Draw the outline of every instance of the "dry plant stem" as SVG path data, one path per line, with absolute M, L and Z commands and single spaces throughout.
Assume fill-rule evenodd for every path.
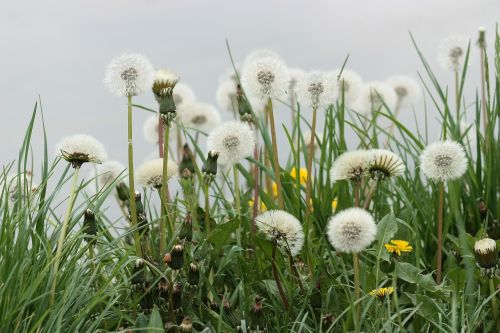
M 164 134 L 164 148 L 162 184 L 161 191 L 162 191 L 163 211 L 164 215 L 161 220 L 160 227 L 160 252 L 163 256 L 162 248 L 164 250 L 166 247 L 166 237 L 161 237 L 163 235 L 165 235 L 165 225 L 164 221 L 166 221 L 168 225 L 169 229 L 169 234 L 172 238 L 174 234 L 174 229 L 173 222 L 169 217 L 169 208 L 168 206 L 169 202 L 168 177 L 168 146 L 169 142 L 168 140 L 170 127 L 170 123 L 167 122 L 165 125 Z
M 354 274 L 355 294 L 355 302 L 357 302 L 360 298 L 360 291 L 359 270 L 359 258 L 358 253 L 354 252 L 353 253 L 353 266 Z M 357 323 L 359 320 L 359 304 L 355 304 L 355 314 L 356 318 L 355 322 Z
M 241 205 L 240 200 L 239 176 L 237 168 L 235 163 L 235 165 L 233 165 L 234 187 L 235 210 L 235 215 L 238 220 L 238 227 L 236 231 L 237 244 L 240 248 L 241 246 L 241 226 L 240 210 Z
M 273 167 L 275 175 L 275 180 L 277 185 L 278 199 L 279 208 L 282 210 L 284 209 L 284 204 L 280 174 L 279 158 L 278 153 L 276 134 L 275 124 L 273 110 L 272 102 L 271 98 L 268 98 L 268 107 L 271 132 L 273 151 Z
M 443 220 L 444 198 L 444 182 L 439 182 L 439 188 L 438 219 L 437 242 L 438 242 L 437 246 L 436 269 L 436 283 L 439 284 L 441 283 L 442 275 L 442 244 L 443 240 L 442 238 Z
M 364 206 L 363 204 L 363 209 L 367 210 L 370 204 L 377 187 L 378 181 L 376 180 L 371 180 L 370 188 L 368 193 L 365 199 Z
M 76 189 L 78 180 L 78 176 L 80 167 L 76 167 L 74 172 L 72 185 L 70 191 L 70 196 L 68 205 L 67 209 L 60 232 L 56 253 L 54 260 L 54 265 L 53 269 L 51 290 L 50 297 L 50 305 L 54 304 L 56 287 L 57 285 L 57 276 L 59 269 L 60 262 L 69 221 L 74 206 L 76 195 Z
M 132 101 L 132 96 L 128 96 L 128 160 L 129 196 L 129 200 L 131 220 L 131 227 L 135 229 L 133 234 L 134 240 L 135 251 L 137 257 L 142 257 L 141 241 L 139 231 L 136 229 L 137 225 L 137 211 L 135 197 L 135 190 L 133 154 L 133 132 Z
M 164 155 L 163 148 L 163 121 L 160 114 L 158 116 L 158 138 L 159 156 L 161 158 L 163 158 L 163 153 Z
M 312 166 L 314 155 L 315 132 L 316 128 L 317 108 L 313 108 L 313 112 L 311 128 L 311 137 L 310 142 L 308 148 L 307 173 L 306 190 L 306 203 L 309 214 L 312 212 L 311 198 L 312 186 Z
M 280 280 L 279 275 L 276 264 L 276 251 L 277 245 L 275 240 L 273 241 L 272 250 L 272 266 L 273 276 L 275 280 L 284 308 L 288 311 L 289 307 L 289 304 Z

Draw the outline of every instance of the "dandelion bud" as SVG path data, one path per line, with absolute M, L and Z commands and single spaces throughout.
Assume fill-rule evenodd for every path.
M 178 283 L 176 283 L 173 288 L 172 293 L 172 301 L 174 310 L 175 310 L 179 309 L 182 305 L 182 285 Z
M 180 328 L 180 332 L 192 332 L 192 320 L 189 316 L 185 316 L 183 320 L 179 328 Z
M 486 47 L 485 34 L 486 30 L 485 27 L 482 26 L 478 28 L 479 36 L 477 43 L 477 44 L 480 48 L 484 48 Z
M 83 233 L 89 236 L 85 236 L 85 239 L 88 243 L 93 244 L 95 243 L 95 236 L 97 233 L 97 226 L 96 222 L 95 215 L 92 210 L 88 209 L 87 209 L 84 214 Z
M 125 202 L 129 201 L 129 189 L 125 182 L 119 182 L 116 187 L 117 195 L 120 201 Z
M 181 269 L 183 267 L 184 261 L 184 249 L 183 245 L 179 244 L 178 244 L 173 247 L 173 248 L 171 252 L 171 261 L 169 265 L 169 267 L 175 270 Z
M 173 90 L 179 79 L 177 75 L 167 70 L 157 70 L 155 80 L 154 78 L 152 89 L 156 99 L 159 104 L 159 111 L 161 116 L 168 125 L 170 125 L 170 123 L 176 116 L 176 107 L 175 102 L 173 96 Z
M 482 198 L 479 198 L 478 201 L 478 207 L 481 217 L 483 220 L 486 219 L 486 218 L 488 214 L 488 208 L 486 204 Z
M 495 266 L 496 268 L 497 256 L 496 244 L 495 240 L 489 238 L 485 238 L 475 242 L 474 249 L 475 256 L 479 266 L 485 270 L 486 275 L 491 275 L 494 271 Z
M 200 274 L 197 266 L 193 263 L 191 263 L 189 267 L 188 278 L 188 283 L 191 285 L 198 285 L 200 277 Z
M 219 152 L 211 150 L 209 152 L 206 160 L 202 167 L 202 173 L 204 177 L 204 180 L 209 184 L 214 180 L 217 173 L 217 161 L 219 156 Z
M 181 226 L 179 233 L 179 237 L 181 240 L 183 239 L 187 241 L 191 241 L 193 237 L 192 218 L 190 213 L 188 213 L 185 218 Z
M 240 84 L 237 85 L 236 94 L 236 98 L 241 121 L 243 121 L 251 123 L 254 121 L 254 118 L 251 107 L 249 103 L 244 94 Z
M 166 253 L 163 258 L 163 262 L 168 265 L 170 265 L 171 261 L 172 263 L 172 258 L 171 253 Z
M 265 324 L 265 318 L 263 312 L 263 308 L 262 299 L 259 295 L 255 297 L 255 302 L 250 310 L 250 314 L 249 318 L 250 326 L 253 329 L 258 331 L 264 328 Z
M 179 165 L 179 171 L 183 179 L 190 178 L 191 178 L 194 173 L 195 173 L 195 169 L 193 159 L 193 155 L 187 143 L 186 143 L 183 148 L 183 156 L 181 161 Z
M 157 285 L 159 296 L 165 299 L 167 299 L 168 287 L 168 283 L 166 279 L 165 278 L 161 278 Z
M 141 196 L 140 192 L 136 192 L 135 195 L 136 206 L 137 218 L 137 225 L 140 231 L 143 232 L 148 232 L 150 228 L 147 228 L 148 221 L 147 218 L 141 198 Z M 129 213 L 131 213 L 130 210 Z

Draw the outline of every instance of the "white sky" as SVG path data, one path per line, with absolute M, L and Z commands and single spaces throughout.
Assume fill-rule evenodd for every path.
M 180 74 L 183 82 L 192 86 L 201 101 L 215 103 L 215 92 L 220 74 L 230 65 L 224 39 L 229 39 L 234 56 L 241 61 L 247 53 L 256 48 L 271 48 L 279 53 L 290 66 L 308 69 L 334 69 L 340 66 L 349 52 L 350 58 L 348 66 L 361 74 L 365 80 L 382 80 L 394 74 L 407 74 L 417 78 L 416 71 L 423 70 L 407 33 L 411 31 L 439 77 L 446 83 L 451 79 L 450 75 L 438 68 L 436 58 L 437 49 L 441 40 L 449 35 L 464 34 L 476 40 L 477 26 L 486 26 L 489 41 L 493 35 L 496 20 L 500 19 L 500 0 L 462 0 L 292 1 L 288 0 L 220 1 L 133 1 L 129 0 L 15 1 L 1 0 L 0 6 L 0 164 L 12 161 L 16 156 L 37 96 L 41 95 L 51 148 L 63 136 L 78 133 L 94 135 L 107 146 L 110 157 L 124 162 L 126 158 L 126 114 L 125 101 L 112 95 L 102 84 L 104 69 L 113 56 L 126 52 L 140 52 L 147 56 L 157 68 L 168 67 Z M 154 150 L 142 137 L 142 122 L 148 114 L 137 110 L 135 126 L 137 164 Z M 155 106 L 152 96 L 146 95 L 137 100 L 145 105 Z M 470 85 L 468 93 L 474 96 L 474 86 Z M 277 119 L 288 119 L 289 115 L 281 114 Z M 35 134 L 37 139 L 41 139 L 39 127 Z M 470 70 L 478 72 L 474 63 Z

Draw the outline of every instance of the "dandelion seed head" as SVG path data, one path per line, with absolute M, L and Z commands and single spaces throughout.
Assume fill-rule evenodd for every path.
M 336 81 L 331 73 L 330 74 L 317 71 L 312 71 L 302 76 L 298 81 L 296 86 L 298 101 L 313 108 L 324 107 L 334 103 L 338 89 L 336 85 Z
M 98 140 L 91 136 L 82 134 L 78 134 L 63 138 L 56 146 L 56 155 L 62 157 L 69 162 L 75 167 L 79 167 L 84 163 L 90 162 L 95 163 L 101 163 L 107 159 L 107 153 L 105 147 Z
M 474 251 L 476 259 L 478 263 L 481 268 L 485 269 L 484 273 L 488 275 L 493 275 L 497 264 L 497 256 L 496 241 L 492 239 L 488 238 L 484 238 L 475 242 L 474 247 Z
M 439 49 L 439 55 L 438 59 L 440 64 L 443 69 L 448 70 L 459 70 L 464 64 L 465 58 L 470 40 L 464 36 L 453 36 L 445 39 L 442 43 Z
M 145 187 L 161 188 L 162 184 L 163 170 L 163 158 L 159 158 L 151 160 L 145 162 L 136 169 L 135 175 L 136 181 L 140 186 Z M 168 159 L 167 164 L 167 179 L 172 179 L 176 175 L 178 171 L 178 167 L 176 163 Z
M 301 69 L 295 68 L 289 68 L 288 70 L 289 78 L 289 82 L 288 91 L 290 95 L 292 94 L 296 94 L 298 93 L 297 89 L 297 85 L 299 81 L 303 79 L 303 78 L 306 74 L 306 72 Z
M 147 58 L 139 54 L 123 54 L 114 58 L 106 68 L 104 83 L 111 92 L 119 96 L 136 96 L 150 89 L 155 73 L 152 65 Z
M 328 222 L 327 233 L 328 238 L 332 245 L 337 251 L 347 253 L 353 252 L 357 253 L 362 251 L 370 245 L 375 239 L 377 231 L 377 227 L 373 218 L 372 215 L 363 209 L 357 208 L 349 208 L 331 217 Z
M 191 87 L 186 84 L 182 83 L 177 83 L 173 92 L 173 97 L 176 107 L 180 107 L 185 104 L 192 103 L 196 102 L 196 97 L 194 92 L 191 88 Z
M 238 84 L 235 76 L 233 71 L 232 75 L 228 73 L 222 77 L 219 83 L 216 93 L 216 99 L 217 103 L 222 110 L 233 112 L 238 112 L 237 89 Z
M 159 116 L 156 114 L 148 116 L 143 124 L 143 134 L 147 142 L 155 144 L 159 144 L 159 133 L 160 127 Z M 175 123 L 172 121 L 171 126 L 169 133 L 169 140 L 171 140 L 175 137 L 176 131 L 174 130 Z M 163 125 L 161 130 L 164 131 L 164 127 Z
M 356 150 L 354 151 L 346 152 L 340 155 L 333 163 L 330 172 L 331 181 L 334 182 L 340 180 L 346 180 L 359 181 L 366 172 L 372 157 L 368 151 L 364 150 Z
M 338 89 L 337 97 L 339 100 L 342 99 L 342 93 L 343 95 L 344 101 L 347 106 L 351 106 L 358 98 L 360 94 L 363 84 L 363 82 L 359 74 L 351 70 L 344 68 L 341 72 L 341 69 L 336 70 L 332 73 L 333 77 L 337 80 L 337 91 Z
M 282 59 L 274 52 L 264 51 L 259 51 L 248 56 L 243 66 L 241 76 L 241 82 L 247 96 L 261 99 L 274 98 L 279 99 L 284 98 L 290 81 L 286 66 Z
M 215 128 L 221 121 L 221 117 L 219 113 L 216 108 L 209 104 L 196 102 L 181 105 L 178 109 L 178 114 L 180 119 L 182 123 L 185 128 L 190 128 L 204 132 L 208 132 Z
M 370 114 L 374 111 L 377 111 L 384 107 L 385 109 L 384 105 L 391 111 L 395 109 L 397 102 L 397 97 L 396 93 L 393 88 L 386 83 L 382 82 L 374 81 L 366 84 L 362 87 L 359 97 L 356 103 L 355 109 L 359 112 L 366 115 Z
M 158 100 L 163 97 L 167 96 L 171 94 L 173 95 L 173 91 L 177 84 L 180 78 L 173 72 L 167 69 L 161 69 L 156 71 L 154 80 L 152 86 L 152 90 Z M 174 101 L 175 103 L 175 98 Z
M 300 221 L 289 213 L 281 210 L 269 210 L 256 217 L 256 224 L 259 230 L 264 233 L 267 237 L 273 241 L 276 241 L 277 245 L 282 249 L 288 249 L 293 257 L 299 254 L 304 244 L 304 233 Z
M 209 151 L 215 151 L 220 153 L 218 160 L 218 165 L 223 165 L 227 164 L 232 165 L 239 162 L 245 158 L 252 155 L 255 145 L 255 136 L 252 130 L 248 124 L 238 121 L 229 121 L 218 126 L 210 133 L 207 139 L 207 147 Z
M 124 176 L 126 168 L 123 164 L 117 161 L 106 161 L 96 167 L 96 174 L 98 182 L 100 187 L 104 187 L 107 186 L 113 182 L 119 177 Z
M 400 156 L 388 150 L 384 149 L 372 149 L 367 152 L 371 155 L 369 161 L 367 168 L 367 172 L 371 177 L 373 179 L 381 180 L 402 175 L 406 169 L 403 161 Z
M 436 181 L 445 181 L 458 179 L 463 176 L 467 168 L 467 159 L 463 146 L 453 140 L 434 142 L 426 147 L 420 156 L 420 166 L 424 174 L 430 179 Z
M 421 91 L 419 86 L 416 81 L 412 78 L 407 76 L 393 76 L 386 80 L 386 83 L 393 88 L 396 94 L 397 98 L 397 103 L 398 107 L 406 107 L 410 106 L 416 102 L 421 95 Z

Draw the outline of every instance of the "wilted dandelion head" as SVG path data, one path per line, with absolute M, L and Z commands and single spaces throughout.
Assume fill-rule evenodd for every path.
M 119 177 L 124 176 L 126 169 L 124 165 L 117 161 L 107 161 L 97 166 L 96 171 L 97 179 L 100 186 L 103 187 L 107 186 L 117 179 Z
M 220 153 L 218 160 L 218 163 L 222 165 L 227 164 L 232 165 L 253 154 L 253 152 L 255 145 L 255 136 L 249 125 L 245 123 L 237 121 L 231 121 L 222 124 L 215 128 L 209 135 L 207 139 L 207 147 L 209 151 L 215 151 Z
M 147 161 L 138 167 L 135 173 L 135 177 L 137 182 L 140 186 L 145 187 L 161 188 L 162 184 L 163 170 L 163 158 L 159 158 Z M 167 166 L 167 179 L 171 179 L 176 175 L 178 171 L 178 167 L 176 163 L 168 159 Z
M 492 239 L 488 238 L 484 238 L 475 242 L 474 247 L 475 256 L 478 263 L 481 268 L 489 269 L 495 267 L 497 262 L 497 258 L 496 241 Z
M 217 126 L 221 122 L 221 118 L 219 112 L 212 105 L 203 103 L 196 102 L 194 103 L 190 103 L 184 104 L 178 108 L 178 114 L 180 119 L 182 123 L 185 128 L 190 128 L 198 130 L 204 132 L 208 132 Z
M 270 239 L 276 242 L 280 248 L 288 249 L 293 257 L 294 256 L 298 255 L 301 250 L 304 243 L 304 233 L 300 221 L 292 215 L 287 212 L 280 210 L 271 210 L 265 212 L 255 218 L 258 229 L 265 234 Z
M 191 88 L 191 87 L 186 84 L 182 83 L 177 83 L 173 92 L 173 99 L 175 103 L 176 106 L 179 107 L 185 104 L 192 103 L 196 102 L 196 97 L 194 92 Z
M 249 96 L 261 99 L 274 98 L 284 98 L 289 84 L 289 77 L 286 66 L 282 59 L 275 53 L 271 51 L 257 51 L 247 57 L 243 66 L 241 76 L 241 83 L 247 94 Z
M 394 110 L 397 102 L 397 96 L 395 92 L 392 87 L 387 84 L 383 82 L 374 81 L 366 84 L 362 88 L 359 97 L 356 103 L 356 110 L 364 114 L 369 114 L 374 111 L 376 111 L 384 107 L 384 104 L 390 111 Z
M 405 167 L 404 163 L 400 157 L 396 154 L 388 150 L 382 149 L 374 149 L 367 151 L 370 156 L 367 171 L 368 175 L 373 179 L 380 180 L 388 179 L 388 178 L 402 175 L 405 171 Z
M 468 47 L 470 41 L 469 38 L 462 36 L 453 36 L 445 39 L 441 44 L 439 50 L 439 62 L 442 68 L 446 70 L 459 70 L 463 66 L 465 59 Z
M 419 86 L 416 81 L 412 78 L 407 76 L 394 76 L 387 79 L 386 82 L 389 86 L 391 86 L 396 94 L 397 98 L 397 107 L 406 107 L 411 105 L 415 103 L 421 95 L 421 91 Z
M 69 136 L 62 139 L 56 146 L 56 155 L 60 156 L 72 164 L 73 168 L 79 168 L 84 163 L 90 162 L 95 163 L 101 163 L 107 159 L 107 153 L 105 148 L 98 140 L 91 136 L 82 134 L 76 134 L 78 135 Z
M 311 106 L 313 108 L 324 107 L 334 103 L 335 101 L 337 92 L 336 81 L 333 75 L 317 71 L 312 71 L 299 78 L 296 87 L 298 102 L 304 104 Z
M 122 55 L 114 58 L 106 68 L 104 83 L 111 92 L 119 96 L 135 96 L 150 89 L 155 73 L 152 65 L 147 58 L 139 54 L 122 54 Z
M 344 68 L 341 72 L 341 69 L 336 70 L 332 73 L 333 77 L 337 80 L 337 91 L 338 89 L 337 97 L 340 101 L 343 97 L 346 105 L 350 106 L 356 101 L 360 94 L 361 90 L 363 86 L 363 82 L 359 74 L 351 70 Z
M 426 147 L 420 156 L 420 166 L 424 174 L 430 179 L 436 181 L 441 181 L 454 180 L 463 176 L 467 168 L 467 159 L 463 146 L 453 140 L 434 142 Z
M 360 181 L 362 177 L 366 174 L 367 169 L 371 160 L 371 155 L 368 151 L 364 150 L 356 150 L 354 151 L 346 152 L 340 155 L 333 163 L 330 172 L 331 181 L 334 182 L 339 180 L 343 180 Z
M 377 227 L 373 218 L 372 215 L 365 210 L 360 208 L 349 208 L 331 217 L 328 222 L 327 233 L 328 238 L 334 248 L 339 252 L 350 253 L 352 252 L 357 253 L 362 251 L 370 245 L 375 239 L 377 231 Z

